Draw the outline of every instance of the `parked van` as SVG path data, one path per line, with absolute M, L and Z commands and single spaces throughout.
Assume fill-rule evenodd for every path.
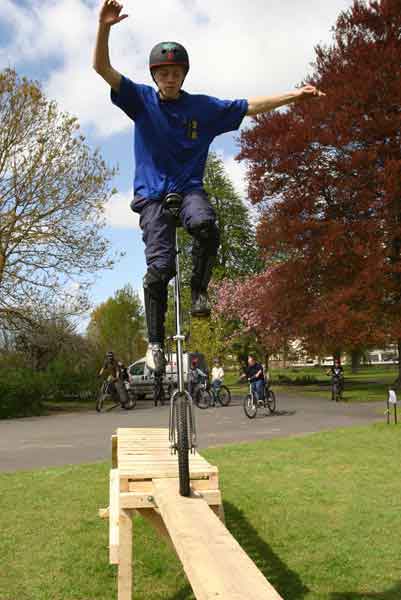
M 136 396 L 137 400 L 153 400 L 154 376 L 153 372 L 149 370 L 143 357 L 132 364 L 128 367 L 129 385 L 130 392 Z M 167 362 L 166 369 L 166 373 L 163 378 L 163 384 L 166 401 L 168 400 L 177 385 L 177 372 L 176 353 L 172 353 L 166 357 Z M 195 357 L 198 361 L 198 367 L 205 372 L 209 372 L 204 355 L 196 352 L 185 352 L 183 356 L 184 368 L 184 381 L 187 385 L 188 377 L 188 373 L 191 363 Z

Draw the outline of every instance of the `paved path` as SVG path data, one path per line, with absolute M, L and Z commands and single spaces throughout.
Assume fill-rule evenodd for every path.
M 159 427 L 168 425 L 168 406 L 155 408 L 149 402 L 140 404 L 135 410 L 125 411 L 118 409 L 106 414 L 98 414 L 94 411 L 82 413 L 74 413 L 0 421 L 0 471 L 29 470 L 44 467 L 100 461 L 110 458 L 110 437 L 117 427 Z M 200 448 L 210 446 L 305 434 L 319 431 L 368 423 L 384 419 L 384 403 L 353 404 L 333 403 L 326 398 L 311 398 L 280 394 L 278 389 L 278 414 L 271 416 L 262 415 L 251 421 L 244 415 L 240 399 L 236 397 L 228 408 L 217 407 L 197 412 L 198 435 Z

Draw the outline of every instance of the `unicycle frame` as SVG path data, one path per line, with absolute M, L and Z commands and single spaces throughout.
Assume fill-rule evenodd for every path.
M 175 234 L 175 266 L 176 272 L 174 280 L 174 299 L 175 311 L 176 333 L 173 337 L 176 348 L 177 382 L 177 388 L 172 395 L 170 402 L 169 435 L 170 446 L 172 451 L 179 454 L 180 493 L 183 495 L 189 495 L 189 477 L 188 452 L 194 452 L 196 445 L 196 427 L 194 414 L 192 397 L 185 388 L 184 369 L 184 354 L 183 347 L 185 339 L 182 330 L 181 283 L 179 257 L 178 226 L 179 203 L 178 207 L 167 208 L 175 219 L 176 223 Z M 177 423 L 177 418 L 184 420 L 185 428 L 185 440 L 179 439 L 179 435 Z M 186 480 L 186 484 L 182 480 L 182 464 L 185 465 L 184 479 Z M 186 456 L 180 456 L 180 453 L 186 454 Z

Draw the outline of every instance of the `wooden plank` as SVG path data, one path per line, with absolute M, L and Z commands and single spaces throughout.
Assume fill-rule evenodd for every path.
M 159 469 L 155 468 L 151 470 L 142 469 L 135 473 L 134 473 L 129 469 L 118 469 L 120 473 L 120 477 L 123 479 L 135 480 L 133 479 L 143 480 L 164 478 L 177 478 L 178 472 L 177 468 L 162 467 Z M 195 470 L 190 470 L 190 479 L 201 479 L 206 478 L 207 474 L 203 470 L 199 471 Z
M 132 574 L 132 553 L 133 549 L 132 530 L 132 511 L 126 510 L 120 510 L 120 558 L 118 568 L 118 600 L 132 600 L 132 591 L 133 587 Z
M 283 600 L 205 502 L 199 498 L 184 498 L 178 494 L 178 480 L 154 480 L 155 498 L 162 517 L 182 563 L 197 600 L 270 600 Z
M 119 474 L 117 469 L 110 469 L 110 494 L 109 517 L 109 560 L 110 564 L 119 564 L 119 524 L 120 506 L 119 502 L 120 488 Z
M 197 479 L 191 478 L 191 489 L 199 491 L 217 490 L 219 486 L 218 485 L 218 480 L 216 479 L 201 478 Z M 124 491 L 148 493 L 149 494 L 153 494 L 153 484 L 151 478 L 146 480 L 140 480 L 134 481 L 130 480 L 128 486 L 128 490 L 124 490 Z M 176 478 L 176 473 L 174 477 L 172 474 L 172 478 Z
M 158 507 L 152 493 L 136 492 L 125 492 L 120 494 L 120 509 L 129 509 L 152 508 Z M 204 491 L 194 491 L 193 495 L 204 499 L 209 504 L 218 506 L 221 502 L 221 494 L 219 490 L 206 490 Z

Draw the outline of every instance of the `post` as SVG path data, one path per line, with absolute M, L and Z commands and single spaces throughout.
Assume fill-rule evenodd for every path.
M 119 544 L 120 551 L 119 554 L 118 577 L 118 600 L 132 600 L 133 583 L 132 572 L 132 556 L 133 552 L 132 545 L 132 510 L 120 509 L 119 530 L 120 535 Z
M 396 424 L 398 423 L 397 412 L 397 397 L 395 392 L 393 389 L 389 389 L 388 393 L 387 404 L 387 424 L 390 424 L 391 418 L 391 406 L 393 406 L 394 412 L 394 423 Z

